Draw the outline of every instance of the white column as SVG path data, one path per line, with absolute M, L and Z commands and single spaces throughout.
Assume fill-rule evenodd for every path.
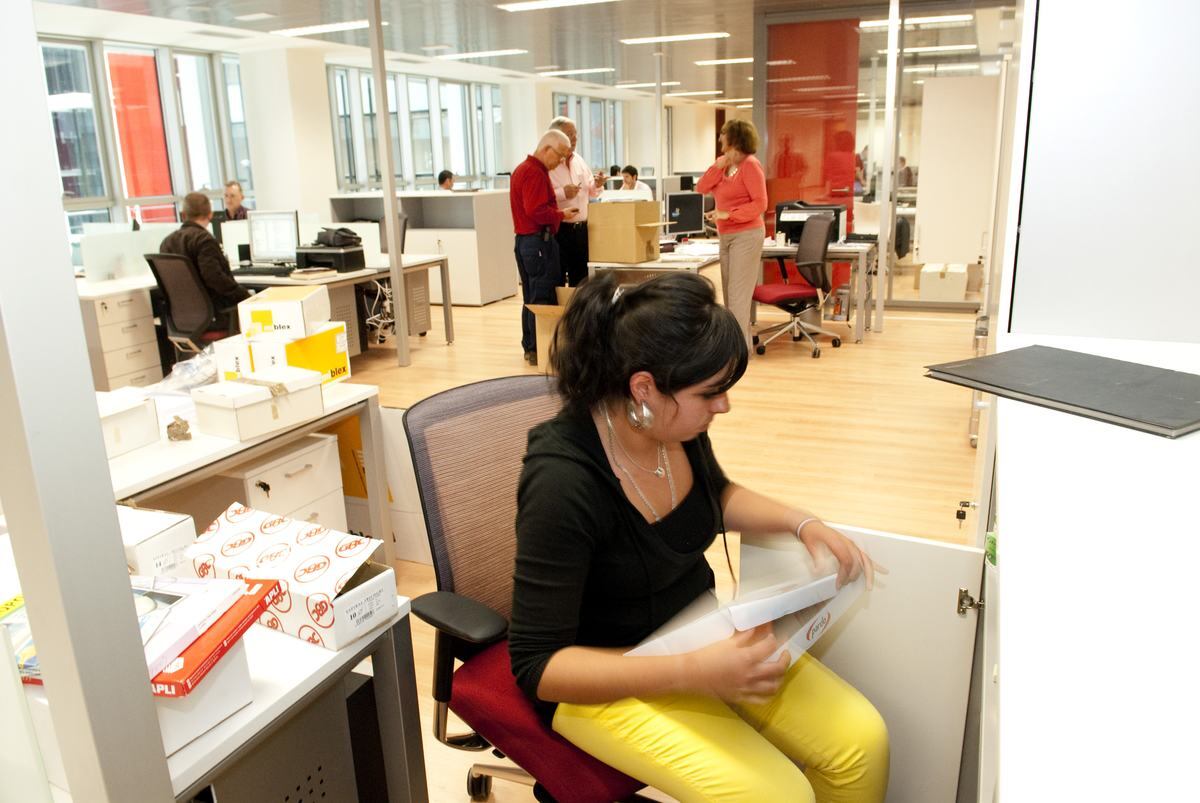
M 21 190 L 0 195 L 0 214 L 20 236 L 11 238 L 0 274 L 0 440 L 5 446 L 0 466 L 0 491 L 68 780 L 77 801 L 163 801 L 173 796 L 150 690 L 127 575 L 68 250 L 52 131 L 31 2 L 8 3 L 6 21 L 0 34 L 0 72 L 25 79 L 9 81 L 5 104 L 21 125 L 8 127 L 0 176 L 3 186 Z

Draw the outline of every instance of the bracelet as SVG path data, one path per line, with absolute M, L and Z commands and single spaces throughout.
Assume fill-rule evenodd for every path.
M 816 521 L 821 521 L 817 516 L 810 516 L 802 521 L 795 529 L 795 534 L 798 540 L 800 539 L 803 528 L 810 523 Z

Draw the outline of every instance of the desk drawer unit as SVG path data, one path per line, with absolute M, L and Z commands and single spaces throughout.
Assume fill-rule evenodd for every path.
M 160 362 L 157 344 L 153 341 L 102 353 L 106 377 L 110 378 L 132 373 L 160 366 Z
M 145 343 L 156 342 L 153 317 L 147 316 L 141 318 L 99 326 L 99 340 L 102 351 L 107 352 L 124 349 Z
M 162 373 L 149 292 L 145 290 L 133 290 L 99 298 L 81 299 L 81 308 L 90 362 L 96 389 L 105 391 L 128 385 L 147 385 L 161 380 Z
M 105 326 L 114 323 L 133 320 L 152 316 L 149 292 L 145 290 L 134 290 L 129 292 L 83 302 L 94 306 L 96 321 L 98 326 Z
M 341 486 L 339 486 L 325 495 L 286 514 L 288 518 L 320 525 L 341 532 L 348 532 L 347 525 L 347 511 Z
M 116 376 L 110 376 L 108 380 L 109 390 L 114 390 L 121 387 L 132 386 L 142 387 L 162 381 L 163 373 L 160 365 L 156 364 L 144 369 Z

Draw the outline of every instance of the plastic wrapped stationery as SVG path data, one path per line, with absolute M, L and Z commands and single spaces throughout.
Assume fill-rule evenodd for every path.
M 793 664 L 860 595 L 865 583 L 862 577 L 840 589 L 836 587 L 837 564 L 832 554 L 824 550 L 816 560 L 791 532 L 765 535 L 742 535 L 739 585 L 736 598 L 722 605 L 712 591 L 702 595 L 627 654 L 632 655 L 666 655 L 690 652 L 771 621 L 780 647 L 768 660 L 773 660 L 786 649 Z

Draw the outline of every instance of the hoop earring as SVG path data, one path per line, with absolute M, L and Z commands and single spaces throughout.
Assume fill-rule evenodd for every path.
M 641 430 L 646 429 L 652 426 L 654 422 L 654 417 L 653 413 L 644 400 L 637 406 L 632 399 L 628 399 L 626 406 L 627 418 L 631 426 L 636 430 Z

